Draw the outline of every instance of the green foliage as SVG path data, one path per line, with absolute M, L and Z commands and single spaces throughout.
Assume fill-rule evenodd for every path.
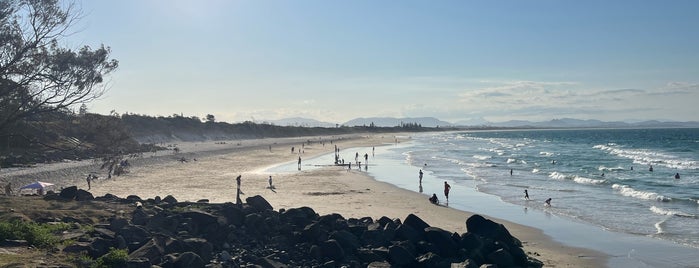
M 53 246 L 60 241 L 54 233 L 69 229 L 69 224 L 39 224 L 32 222 L 12 221 L 10 222 L 0 222 L 0 240 L 8 239 L 13 240 L 25 240 L 31 244 L 36 246 L 45 248 Z
M 125 249 L 120 249 L 110 248 L 108 253 L 98 258 L 92 266 L 94 268 L 102 268 L 121 267 L 125 267 L 127 263 L 128 257 L 128 251 Z

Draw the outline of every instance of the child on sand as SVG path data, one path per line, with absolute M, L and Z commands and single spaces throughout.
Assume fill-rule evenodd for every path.
M 439 201 L 435 193 L 433 193 L 432 197 L 429 198 L 429 201 L 433 204 L 438 204 L 439 202 Z

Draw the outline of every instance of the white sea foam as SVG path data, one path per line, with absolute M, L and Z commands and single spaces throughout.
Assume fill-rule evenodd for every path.
M 482 155 L 474 155 L 473 158 L 480 160 L 484 160 L 492 158 L 490 157 L 492 156 Z
M 617 184 L 612 184 L 612 188 L 618 191 L 621 195 L 635 198 L 649 200 L 653 200 L 667 202 L 672 200 L 671 198 L 663 196 L 653 192 L 647 192 L 636 190 L 632 188 L 627 185 Z
M 664 215 L 677 216 L 682 217 L 695 218 L 698 216 L 679 211 L 661 208 L 655 206 L 651 206 L 650 209 L 652 212 L 657 214 Z
M 611 154 L 630 159 L 632 159 L 634 163 L 644 165 L 659 165 L 676 169 L 699 169 L 699 161 L 692 159 L 681 158 L 677 156 L 666 153 L 653 151 L 646 149 L 628 149 L 620 147 L 615 144 L 609 144 L 605 145 L 595 145 L 593 148 L 605 151 Z
M 532 173 L 538 173 L 541 171 L 539 169 L 535 168 L 532 170 Z
M 551 152 L 547 152 L 543 151 L 538 153 L 541 155 L 547 156 L 551 156 L 555 154 Z
M 572 179 L 577 183 L 582 184 L 591 184 L 595 185 L 602 184 L 606 182 L 606 180 L 594 179 L 587 178 L 583 177 L 576 176 Z
M 518 160 L 510 158 L 508 159 L 507 160 L 508 165 L 510 163 L 514 163 Z
M 552 172 L 549 176 L 550 178 L 558 180 L 565 180 L 567 176 L 561 173 L 557 172 Z

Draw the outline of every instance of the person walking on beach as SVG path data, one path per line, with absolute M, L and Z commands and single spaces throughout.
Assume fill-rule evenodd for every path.
M 241 191 L 241 176 L 243 175 L 238 175 L 236 179 L 237 186 L 236 203 L 237 204 L 242 204 L 242 201 L 240 197 Z
M 444 184 L 444 194 L 446 198 L 446 199 L 447 204 L 449 200 L 448 197 L 451 186 L 445 181 Z
M 5 187 L 5 195 L 8 196 L 12 196 L 13 194 L 13 189 L 11 183 L 12 182 L 8 182 L 8 183 Z
M 88 185 L 88 190 L 92 189 L 91 188 L 91 186 L 92 174 L 89 174 L 86 179 L 86 181 Z
M 529 193 L 528 195 L 528 191 L 526 188 L 524 191 L 525 196 L 525 200 L 530 200 Z
M 422 169 L 420 169 L 419 172 L 419 181 L 420 185 L 422 183 L 423 173 Z

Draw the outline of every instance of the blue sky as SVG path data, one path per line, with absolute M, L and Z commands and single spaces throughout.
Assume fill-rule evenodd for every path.
M 338 124 L 357 117 L 434 117 L 451 122 L 480 118 L 490 121 L 523 120 L 540 121 L 566 117 L 582 119 L 619 120 L 699 120 L 699 1 L 330 1 L 229 1 L 139 0 L 105 1 L 78 1 L 84 15 L 65 42 L 69 47 L 107 45 L 120 63 L 119 69 L 109 77 L 109 91 L 103 98 L 88 105 L 90 111 L 105 114 L 111 111 L 155 115 L 215 116 L 218 121 L 271 120 L 292 117 L 305 117 Z

